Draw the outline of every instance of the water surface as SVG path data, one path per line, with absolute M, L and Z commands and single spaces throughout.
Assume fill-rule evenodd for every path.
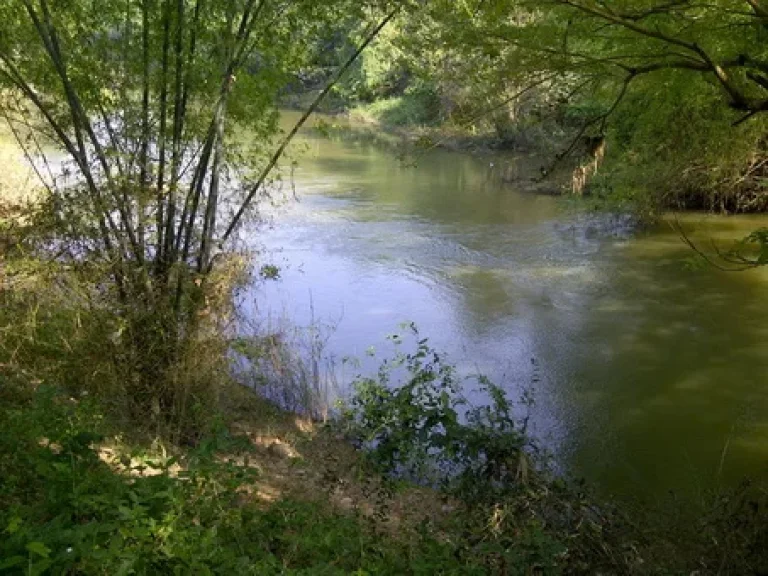
M 768 476 L 768 356 L 767 271 L 732 273 L 690 266 L 693 253 L 667 224 L 635 234 L 620 218 L 576 213 L 556 198 L 521 192 L 499 179 L 503 158 L 483 158 L 437 150 L 422 155 L 414 167 L 401 162 L 393 151 L 360 139 L 325 136 L 307 129 L 294 153 L 299 162 L 292 175 L 298 199 L 283 206 L 273 225 L 251 233 L 266 250 L 266 259 L 281 267 L 281 281 L 258 286 L 258 314 L 287 317 L 301 326 L 320 320 L 337 325 L 328 342 L 328 350 L 338 361 L 347 356 L 365 357 L 370 345 L 387 350 L 385 338 L 403 322 L 412 322 L 465 373 L 483 371 L 515 395 L 533 384 L 536 401 L 533 417 L 536 433 L 553 449 L 562 468 L 588 478 L 606 492 L 660 497 L 670 489 L 693 495 L 717 485 L 733 483 L 745 475 Z M 703 247 L 737 238 L 768 222 L 765 218 L 686 215 L 685 227 Z

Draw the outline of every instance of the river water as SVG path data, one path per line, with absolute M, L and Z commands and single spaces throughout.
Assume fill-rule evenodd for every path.
M 280 281 L 262 283 L 254 293 L 259 316 L 286 319 L 299 326 L 317 322 L 334 324 L 325 349 L 346 371 L 339 377 L 342 385 L 354 371 L 341 359 L 351 356 L 363 359 L 362 371 L 376 367 L 366 353 L 370 346 L 387 353 L 387 338 L 403 322 L 416 322 L 421 333 L 465 373 L 484 372 L 515 396 L 531 387 L 536 401 L 531 415 L 535 433 L 551 448 L 561 468 L 591 481 L 603 492 L 660 498 L 671 489 L 694 497 L 704 490 L 736 482 L 745 475 L 768 477 L 768 333 L 767 270 L 733 273 L 692 265 L 693 254 L 666 222 L 648 231 L 633 232 L 621 218 L 580 214 L 561 199 L 521 192 L 499 179 L 500 158 L 476 157 L 437 149 L 420 156 L 415 166 L 401 161 L 394 150 L 359 138 L 326 136 L 305 129 L 293 151 L 296 199 L 282 203 L 272 223 L 252 232 L 265 260 L 280 267 Z M 768 224 L 768 218 L 686 215 L 683 222 L 693 239 L 708 249 Z

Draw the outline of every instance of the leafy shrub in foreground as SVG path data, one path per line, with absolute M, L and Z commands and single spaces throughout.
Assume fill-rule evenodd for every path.
M 440 354 L 430 347 L 427 339 L 419 339 L 415 327 L 410 327 L 417 339 L 416 350 L 383 362 L 375 378 L 360 378 L 353 384 L 354 394 L 347 402 L 341 404 L 341 423 L 346 433 L 356 445 L 364 449 L 379 469 L 418 481 L 457 491 L 464 497 L 484 498 L 526 482 L 536 471 L 529 463 L 530 458 L 536 456 L 543 468 L 544 460 L 538 457 L 538 450 L 526 432 L 526 418 L 517 423 L 506 392 L 483 376 L 476 378 L 480 388 L 475 392 L 486 397 L 489 403 L 474 407 L 468 399 L 454 367 L 444 361 Z M 400 383 L 394 380 L 402 376 Z
M 40 389 L 30 404 L 6 407 L 0 412 L 4 433 L 0 439 L 0 499 L 5 503 L 0 513 L 0 567 L 13 572 L 21 569 L 32 574 L 46 571 L 88 573 L 161 573 L 179 570 L 206 573 L 211 566 L 243 567 L 241 555 L 227 544 L 235 539 L 244 519 L 242 510 L 232 505 L 240 487 L 253 475 L 251 469 L 214 460 L 215 442 L 204 443 L 186 460 L 187 468 L 172 475 L 174 459 L 160 458 L 144 451 L 124 454 L 110 465 L 104 461 L 105 448 L 99 446 L 106 432 L 95 403 L 74 400 L 50 390 Z M 144 474 L 150 468 L 154 475 Z
M 459 501 L 462 512 L 456 516 L 452 533 L 459 534 L 456 554 L 463 562 L 480 563 L 488 573 L 527 574 L 592 573 L 602 570 L 612 573 L 632 573 L 640 562 L 635 543 L 636 534 L 613 507 L 597 504 L 579 487 L 553 475 L 546 456 L 527 433 L 527 417 L 518 420 L 504 390 L 483 377 L 477 378 L 480 393 L 485 393 L 486 405 L 472 406 L 454 369 L 410 326 L 417 339 L 415 351 L 384 362 L 375 378 L 361 378 L 355 383 L 353 396 L 342 406 L 341 421 L 347 436 L 365 451 L 375 466 L 384 473 L 443 488 L 447 494 Z

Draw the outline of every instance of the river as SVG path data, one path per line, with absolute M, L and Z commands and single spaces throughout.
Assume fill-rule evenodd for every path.
M 562 199 L 521 192 L 498 177 L 500 159 L 436 150 L 421 155 L 415 166 L 401 161 L 394 150 L 359 138 L 328 137 L 307 128 L 293 149 L 295 198 L 281 204 L 272 222 L 250 232 L 265 261 L 280 267 L 280 280 L 260 283 L 253 294 L 260 317 L 283 318 L 302 327 L 317 322 L 334 324 L 325 351 L 347 368 L 341 384 L 355 371 L 341 360 L 349 355 L 363 359 L 362 370 L 375 368 L 365 352 L 372 346 L 387 354 L 386 336 L 410 321 L 464 373 L 484 372 L 515 396 L 531 387 L 536 401 L 531 413 L 535 433 L 553 452 L 561 469 L 585 478 L 606 493 L 661 499 L 670 489 L 694 497 L 711 488 L 734 483 L 744 476 L 766 477 L 768 472 L 768 301 L 768 270 L 733 273 L 692 265 L 693 253 L 667 223 L 635 233 L 619 218 L 578 213 Z M 687 231 L 705 247 L 741 236 L 768 222 L 764 217 L 719 217 L 690 213 L 683 218 Z

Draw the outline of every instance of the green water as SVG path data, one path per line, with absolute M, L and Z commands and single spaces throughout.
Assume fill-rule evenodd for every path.
M 364 353 L 370 345 L 386 351 L 385 337 L 404 321 L 414 321 L 437 348 L 446 351 L 464 373 L 485 372 L 504 385 L 513 396 L 532 385 L 536 400 L 533 415 L 535 433 L 552 449 L 562 470 L 588 478 L 605 492 L 661 497 L 670 489 L 694 496 L 715 486 L 732 484 L 745 475 L 768 477 L 768 300 L 768 270 L 734 273 L 689 266 L 692 253 L 665 222 L 651 231 L 635 232 L 621 218 L 575 213 L 559 199 L 520 192 L 500 179 L 505 158 L 481 158 L 438 150 L 422 156 L 415 167 L 403 164 L 392 149 L 352 138 L 328 138 L 306 130 L 293 156 L 300 162 L 292 175 L 298 201 L 288 200 L 275 214 L 274 224 L 252 232 L 250 237 L 267 251 L 266 259 L 282 267 L 281 281 L 258 287 L 258 314 L 305 325 L 318 320 L 335 325 L 326 351 L 335 358 L 342 384 L 354 371 L 341 359 L 346 356 L 363 357 L 363 370 L 376 366 Z M 768 223 L 768 218 L 685 215 L 685 227 L 701 246 L 722 245 Z

